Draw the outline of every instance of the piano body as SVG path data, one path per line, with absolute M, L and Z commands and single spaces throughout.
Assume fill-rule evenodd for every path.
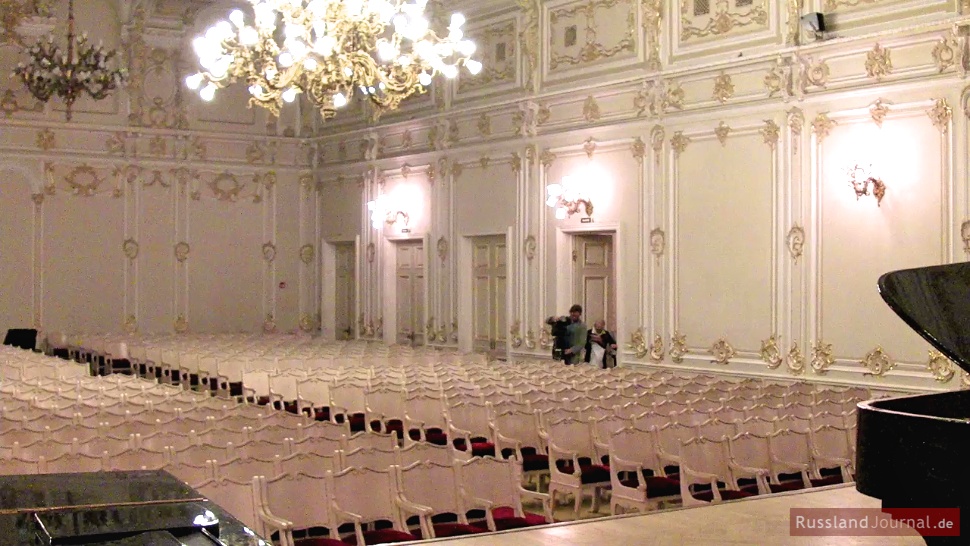
M 970 389 L 952 392 L 907 396 L 860 403 L 858 412 L 856 486 L 861 493 L 881 499 L 883 508 L 961 508 L 960 526 L 963 537 L 924 537 L 928 545 L 945 544 L 970 544 L 970 449 Z M 945 356 L 965 371 L 970 371 L 970 262 L 890 272 L 882 276 L 877 283 L 881 296 L 902 319 Z

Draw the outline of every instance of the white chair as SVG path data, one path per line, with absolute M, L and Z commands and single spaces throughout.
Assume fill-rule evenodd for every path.
M 471 505 L 487 505 L 483 515 L 485 526 L 489 531 L 498 531 L 545 524 L 553 522 L 552 505 L 549 495 L 528 490 L 522 487 L 522 476 L 519 465 L 513 461 L 483 457 L 478 457 L 456 463 L 460 485 L 459 489 L 465 502 Z M 522 503 L 523 498 L 541 503 L 542 514 L 525 513 Z M 480 527 L 482 523 L 472 523 Z
M 459 488 L 459 481 L 454 463 L 440 464 L 424 460 L 405 467 L 396 466 L 398 493 L 402 499 L 413 504 L 431 507 L 432 511 L 428 516 L 451 515 L 457 518 L 457 523 L 431 523 L 430 535 L 421 535 L 428 538 L 460 536 L 480 533 L 486 530 L 468 524 L 467 511 L 476 507 L 487 511 L 490 507 L 490 502 L 476 502 L 473 497 L 462 498 Z
M 664 475 L 663 465 L 660 460 L 654 430 L 644 429 L 633 426 L 622 429 L 613 434 L 609 441 L 611 492 L 610 504 L 612 515 L 624 513 L 629 509 L 644 511 L 659 508 L 662 503 L 679 500 L 680 496 L 679 482 Z
M 754 493 L 739 490 L 732 477 L 727 439 L 712 439 L 696 437 L 682 443 L 679 456 L 679 479 L 682 503 L 684 507 L 719 503 L 725 500 L 733 500 L 753 496 Z
M 406 514 L 418 516 L 421 536 L 426 537 L 431 536 L 429 516 L 432 512 L 432 508 L 411 503 L 398 496 L 395 478 L 395 469 L 377 470 L 362 468 L 349 468 L 340 472 L 328 474 L 328 488 L 332 495 L 331 510 L 331 538 L 338 538 L 337 529 L 344 524 L 353 524 L 356 544 L 361 545 L 412 540 L 418 540 L 417 536 L 407 532 L 401 517 Z M 391 521 L 392 528 L 365 532 L 363 525 L 374 521 Z
M 224 478 L 222 479 L 212 479 L 194 486 L 197 491 L 208 499 L 227 511 L 243 524 L 253 530 L 262 531 L 261 521 L 257 515 L 257 507 L 256 502 L 258 491 L 254 491 L 253 481 L 236 481 Z
M 546 435 L 550 464 L 549 494 L 554 506 L 560 493 L 571 493 L 574 497 L 574 514 L 578 520 L 584 494 L 589 491 L 592 495 L 592 511 L 598 511 L 601 491 L 610 486 L 610 469 L 601 463 L 602 456 L 607 454 L 598 452 L 593 441 L 592 422 L 573 419 L 564 419 L 547 423 Z
M 384 449 L 377 447 L 361 447 L 346 451 L 341 450 L 337 452 L 337 459 L 342 470 L 350 467 L 367 468 L 378 470 L 383 470 L 395 465 L 398 463 L 398 447 L 395 446 L 391 449 Z
M 293 531 L 315 527 L 331 527 L 330 498 L 327 488 L 327 479 L 325 475 L 319 476 L 300 473 L 288 473 L 273 477 L 260 476 L 254 479 L 254 487 L 257 496 L 256 509 L 260 524 L 259 528 L 265 536 L 278 532 L 281 546 L 294 546 Z M 332 544 L 345 544 L 333 539 L 314 539 L 314 544 L 321 546 Z

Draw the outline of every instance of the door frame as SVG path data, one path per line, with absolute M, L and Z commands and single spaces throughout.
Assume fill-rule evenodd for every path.
M 360 293 L 361 273 L 359 265 L 360 247 L 360 236 L 356 235 L 353 239 L 322 239 L 321 250 L 320 310 L 321 326 L 320 336 L 326 341 L 336 341 L 336 245 L 352 243 L 354 247 L 354 297 L 353 314 L 351 321 L 353 332 L 352 339 L 359 339 L 360 333 L 357 326 L 357 318 L 360 312 Z
M 397 254 L 395 250 L 395 245 L 403 243 L 422 243 L 423 257 L 423 298 L 422 307 L 418 322 L 418 328 L 424 329 L 429 311 L 429 279 L 430 275 L 429 266 L 431 257 L 430 240 L 430 234 L 419 235 L 387 237 L 383 241 L 385 253 L 383 287 L 384 296 L 382 313 L 383 317 L 383 342 L 392 345 L 397 343 L 397 292 L 396 288 L 397 268 Z M 428 344 L 426 337 L 424 345 Z
M 624 279 L 621 264 L 622 249 L 620 244 L 622 231 L 621 224 L 614 222 L 599 223 L 565 227 L 557 226 L 555 231 L 557 273 L 554 280 L 556 297 L 556 314 L 565 313 L 572 304 L 577 303 L 573 299 L 573 292 L 575 288 L 575 264 L 572 259 L 572 254 L 575 247 L 575 235 L 611 235 L 613 276 L 616 307 L 616 324 L 608 325 L 618 342 L 626 337 L 626 326 L 624 322 L 626 307 L 619 293 L 619 287 L 623 286 Z M 584 321 L 589 319 L 584 312 Z
M 500 232 L 477 233 L 460 235 L 458 239 L 457 258 L 457 281 L 458 288 L 457 309 L 458 331 L 458 348 L 460 352 L 467 353 L 472 351 L 474 347 L 474 333 L 473 329 L 474 309 L 472 281 L 473 267 L 473 239 L 479 237 L 505 237 L 507 251 L 506 256 L 506 325 L 512 324 L 514 314 L 513 305 L 512 272 L 515 271 L 513 262 L 515 253 L 511 245 L 513 240 L 514 226 L 509 226 L 504 233 Z M 505 352 L 505 358 L 508 359 L 511 351 L 510 343 L 508 340 L 502 347 L 496 347 L 496 351 L 501 350 Z

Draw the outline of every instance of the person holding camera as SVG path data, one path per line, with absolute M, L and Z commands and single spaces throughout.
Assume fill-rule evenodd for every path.
M 583 310 L 581 305 L 575 304 L 570 308 L 568 317 L 550 317 L 546 322 L 552 326 L 554 339 L 554 346 L 553 357 L 564 361 L 566 365 L 577 364 L 583 362 L 583 351 L 586 346 L 588 329 L 581 319 Z
M 615 366 L 616 351 L 618 346 L 614 337 L 606 328 L 605 321 L 600 319 L 594 323 L 594 327 L 588 333 L 588 338 L 585 347 L 585 361 L 603 369 Z

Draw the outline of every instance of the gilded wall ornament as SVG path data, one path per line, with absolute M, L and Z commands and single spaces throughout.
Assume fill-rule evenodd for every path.
M 534 330 L 530 328 L 527 332 L 525 338 L 524 343 L 527 349 L 532 350 L 536 348 L 537 344 L 536 335 Z
M 877 126 L 881 127 L 884 120 L 890 111 L 889 105 L 892 103 L 885 102 L 880 97 L 869 108 L 871 118 Z
M 596 149 L 596 144 L 595 140 L 590 136 L 584 143 L 583 149 L 589 159 L 592 159 L 595 153 Z
M 948 104 L 946 98 L 935 100 L 933 107 L 927 113 L 933 123 L 943 134 L 947 134 L 952 116 L 952 109 Z
M 812 346 L 811 369 L 817 374 L 822 375 L 826 374 L 829 368 L 835 363 L 835 359 L 833 355 L 832 345 L 819 341 L 814 341 Z
M 679 332 L 675 332 L 671 338 L 671 347 L 669 352 L 671 359 L 674 363 L 681 363 L 688 352 L 688 349 L 686 343 L 686 334 L 680 334 Z
M 784 359 L 778 347 L 779 336 L 776 334 L 772 334 L 769 338 L 761 341 L 760 358 L 767 364 L 769 369 L 776 369 L 781 365 Z
M 601 117 L 601 113 L 600 108 L 595 98 L 591 95 L 589 95 L 584 102 L 583 109 L 583 116 L 586 122 L 592 122 L 598 121 Z
M 730 363 L 730 359 L 736 356 L 736 351 L 727 341 L 722 338 L 715 342 L 708 351 L 709 354 L 713 355 L 714 359 L 712 362 L 717 364 L 726 365 Z
M 627 346 L 634 354 L 637 359 L 642 359 L 649 353 L 650 349 L 646 341 L 642 328 L 639 328 L 631 333 L 631 339 Z
M 459 329 L 457 321 L 452 321 L 452 329 L 450 337 L 452 343 L 457 343 L 459 335 Z
M 713 98 L 719 102 L 724 103 L 734 96 L 735 88 L 731 76 L 726 73 L 722 73 L 716 77 L 714 83 Z
M 577 37 L 578 52 L 574 55 L 552 52 L 548 62 L 550 71 L 554 71 L 562 65 L 573 66 L 588 64 L 604 59 L 609 59 L 625 52 L 635 53 L 637 29 L 635 25 L 637 3 L 632 1 L 628 3 L 630 10 L 627 14 L 627 32 L 613 45 L 609 47 L 597 41 L 596 28 L 605 22 L 596 20 L 597 8 L 613 8 L 621 3 L 617 0 L 590 0 L 583 4 L 573 4 L 561 8 L 548 10 L 548 19 L 550 30 L 553 34 L 565 33 L 565 29 L 557 23 L 582 18 L 583 22 L 576 26 L 577 32 L 585 34 L 585 43 L 580 45 Z
M 306 265 L 310 265 L 314 261 L 315 255 L 315 247 L 311 244 L 306 244 L 300 247 L 299 254 L 300 260 Z
M 238 180 L 236 176 L 227 172 L 218 175 L 207 184 L 217 200 L 225 202 L 236 202 L 238 199 L 245 185 Z
M 538 91 L 538 73 L 540 66 L 540 14 L 541 4 L 540 0 L 517 0 L 517 4 L 523 14 L 522 26 L 518 38 L 525 62 L 525 86 L 527 90 L 534 93 Z
M 299 323 L 299 327 L 301 331 L 306 332 L 311 332 L 317 329 L 319 322 L 317 318 L 309 313 L 303 313 L 300 317 Z M 350 331 L 349 335 L 353 333 Z
M 434 341 L 436 335 L 435 320 L 433 316 L 427 320 L 425 327 L 425 336 L 428 341 Z
M 970 220 L 966 221 L 962 222 L 960 231 L 962 240 L 964 245 L 964 252 L 970 256 Z
M 160 170 L 152 170 L 152 176 L 146 181 L 142 183 L 143 187 L 148 187 L 157 186 L 165 189 L 170 188 L 172 184 L 166 180 L 164 176 Z
M 523 341 L 521 334 L 521 320 L 516 320 L 512 325 L 509 332 L 510 334 L 510 340 L 512 348 L 518 348 L 522 345 Z
M 132 238 L 128 238 L 123 242 L 122 249 L 125 256 L 130 260 L 134 260 L 138 256 L 139 250 L 139 246 L 137 242 Z
M 768 94 L 768 97 L 771 98 L 780 93 L 787 87 L 787 83 L 789 79 L 788 71 L 782 58 L 776 59 L 776 64 L 771 67 L 766 74 L 763 80 L 763 84 Z
M 714 134 L 723 147 L 725 146 L 731 129 L 728 125 L 721 121 L 718 125 L 714 130 Z
M 38 208 L 43 204 L 45 197 L 45 193 L 31 193 L 31 199 Z
M 788 125 L 792 136 L 792 150 L 793 154 L 797 155 L 799 149 L 800 137 L 802 133 L 804 122 L 804 115 L 801 109 L 794 107 L 787 112 Z
M 383 317 L 381 316 L 377 319 L 376 323 L 375 332 L 375 336 L 379 338 L 383 337 Z
M 893 69 L 890 50 L 881 46 L 878 42 L 867 54 L 865 65 L 865 69 L 868 77 L 880 80 L 884 77 L 890 75 Z
M 190 251 L 190 245 L 186 242 L 178 242 L 174 247 L 174 254 L 177 261 L 181 263 L 184 262 L 188 259 Z
M 657 264 L 660 265 L 660 260 L 665 250 L 665 232 L 659 227 L 652 229 L 649 235 L 650 251 L 654 256 Z
M 373 242 L 367 244 L 365 251 L 365 256 L 368 263 L 373 263 L 375 259 L 376 251 L 376 247 Z
M 65 178 L 66 182 L 71 189 L 73 194 L 77 196 L 84 196 L 89 197 L 94 195 L 99 187 L 105 180 L 100 177 L 95 169 L 87 165 L 80 165 L 71 170 Z
M 647 69 L 653 71 L 658 71 L 662 68 L 661 53 L 661 27 L 663 8 L 662 0 L 640 0 L 643 25 L 646 36 L 645 43 L 648 57 L 647 60 Z
M 927 365 L 928 370 L 931 371 L 935 379 L 940 382 L 950 382 L 955 376 L 956 370 L 952 362 L 938 351 L 932 350 L 928 351 L 929 357 Z
M 262 328 L 265 333 L 271 333 L 276 331 L 277 325 L 273 313 L 267 313 L 265 317 L 264 322 Z
M 774 120 L 766 119 L 763 127 L 759 131 L 763 137 L 763 141 L 773 150 L 775 149 L 779 140 L 780 128 Z
M 805 233 L 803 228 L 797 224 L 794 224 L 790 229 L 786 237 L 787 246 L 792 260 L 797 264 L 800 257 L 802 256 L 805 242 Z
M 787 354 L 786 364 L 789 371 L 792 375 L 799 375 L 803 373 L 805 368 L 805 360 L 797 342 L 793 342 L 792 346 Z
M 650 346 L 649 354 L 650 362 L 659 363 L 664 360 L 665 352 L 663 339 L 659 333 L 656 333 Z
M 825 87 L 830 75 L 830 69 L 827 63 L 824 59 L 809 59 L 802 64 L 801 80 L 803 80 L 802 89 L 804 92 L 810 86 Z
M 483 170 L 487 170 L 488 167 L 490 162 L 490 158 L 488 156 L 484 156 L 480 158 L 479 162 Z
M 803 7 L 803 0 L 787 0 L 787 14 L 786 19 L 787 25 L 786 40 L 785 42 L 787 46 L 793 46 L 800 45 L 801 32 L 800 21 L 800 17 Z
M 545 325 L 541 327 L 539 335 L 539 347 L 542 349 L 550 349 L 553 344 L 553 340 L 550 329 Z
M 544 169 L 548 169 L 556 159 L 557 156 L 549 150 L 547 148 L 541 152 L 539 157 L 540 163 Z
M 480 136 L 483 138 L 487 137 L 491 135 L 491 119 L 488 114 L 483 112 L 478 118 L 476 126 L 478 130 Z
M 440 260 L 443 262 L 447 259 L 449 247 L 448 241 L 444 236 L 440 236 L 437 241 L 436 248 L 437 254 Z
M 149 139 L 149 155 L 159 157 L 163 157 L 167 155 L 167 141 L 165 137 L 160 135 L 156 135 Z
M 932 50 L 931 55 L 939 73 L 943 73 L 948 69 L 956 65 L 958 53 L 960 47 L 958 42 L 953 38 L 952 34 L 948 34 L 940 39 Z
M 410 129 L 405 129 L 402 135 L 401 148 L 405 150 L 409 150 L 413 145 L 413 137 L 412 133 Z
M 137 322 L 137 318 L 134 314 L 129 314 L 126 318 L 123 324 L 123 330 L 128 334 L 133 334 L 137 332 L 138 328 Z
M 261 248 L 264 261 L 271 263 L 275 260 L 277 250 L 275 244 L 271 242 L 268 242 L 263 244 Z
M 631 145 L 631 151 L 634 158 L 638 163 L 642 165 L 646 154 L 646 144 L 639 136 L 636 137 Z
M 812 127 L 817 139 L 819 143 L 821 143 L 837 123 L 828 117 L 826 113 L 819 113 L 812 122 Z
M 768 13 L 764 2 L 758 2 L 747 10 L 738 10 L 735 4 L 726 0 L 716 0 L 705 3 L 708 8 L 706 15 L 707 21 L 704 26 L 696 26 L 693 18 L 697 16 L 692 8 L 694 3 L 687 0 L 680 0 L 680 18 L 681 22 L 680 35 L 680 40 L 686 42 L 695 38 L 702 38 L 725 35 L 736 29 L 752 26 L 763 27 L 768 23 Z
M 537 244 L 536 239 L 533 235 L 529 235 L 525 240 L 523 246 L 524 255 L 528 261 L 532 261 L 535 258 L 537 249 Z
M 691 140 L 690 138 L 684 135 L 682 131 L 677 131 L 671 138 L 670 142 L 676 157 L 683 153 L 686 149 Z
M 662 125 L 654 125 L 651 130 L 651 147 L 654 152 L 655 162 L 659 165 L 662 155 L 663 145 L 665 138 L 665 131 Z
M 881 347 L 877 347 L 865 355 L 865 357 L 859 362 L 869 371 L 866 373 L 877 376 L 883 376 L 895 367 L 895 362 Z
M 188 329 L 188 322 L 186 318 L 183 314 L 179 314 L 175 320 L 173 324 L 173 328 L 176 333 L 185 333 Z
M 45 151 L 51 150 L 56 147 L 56 134 L 49 128 L 44 128 L 44 129 L 37 131 L 36 142 L 37 147 Z

